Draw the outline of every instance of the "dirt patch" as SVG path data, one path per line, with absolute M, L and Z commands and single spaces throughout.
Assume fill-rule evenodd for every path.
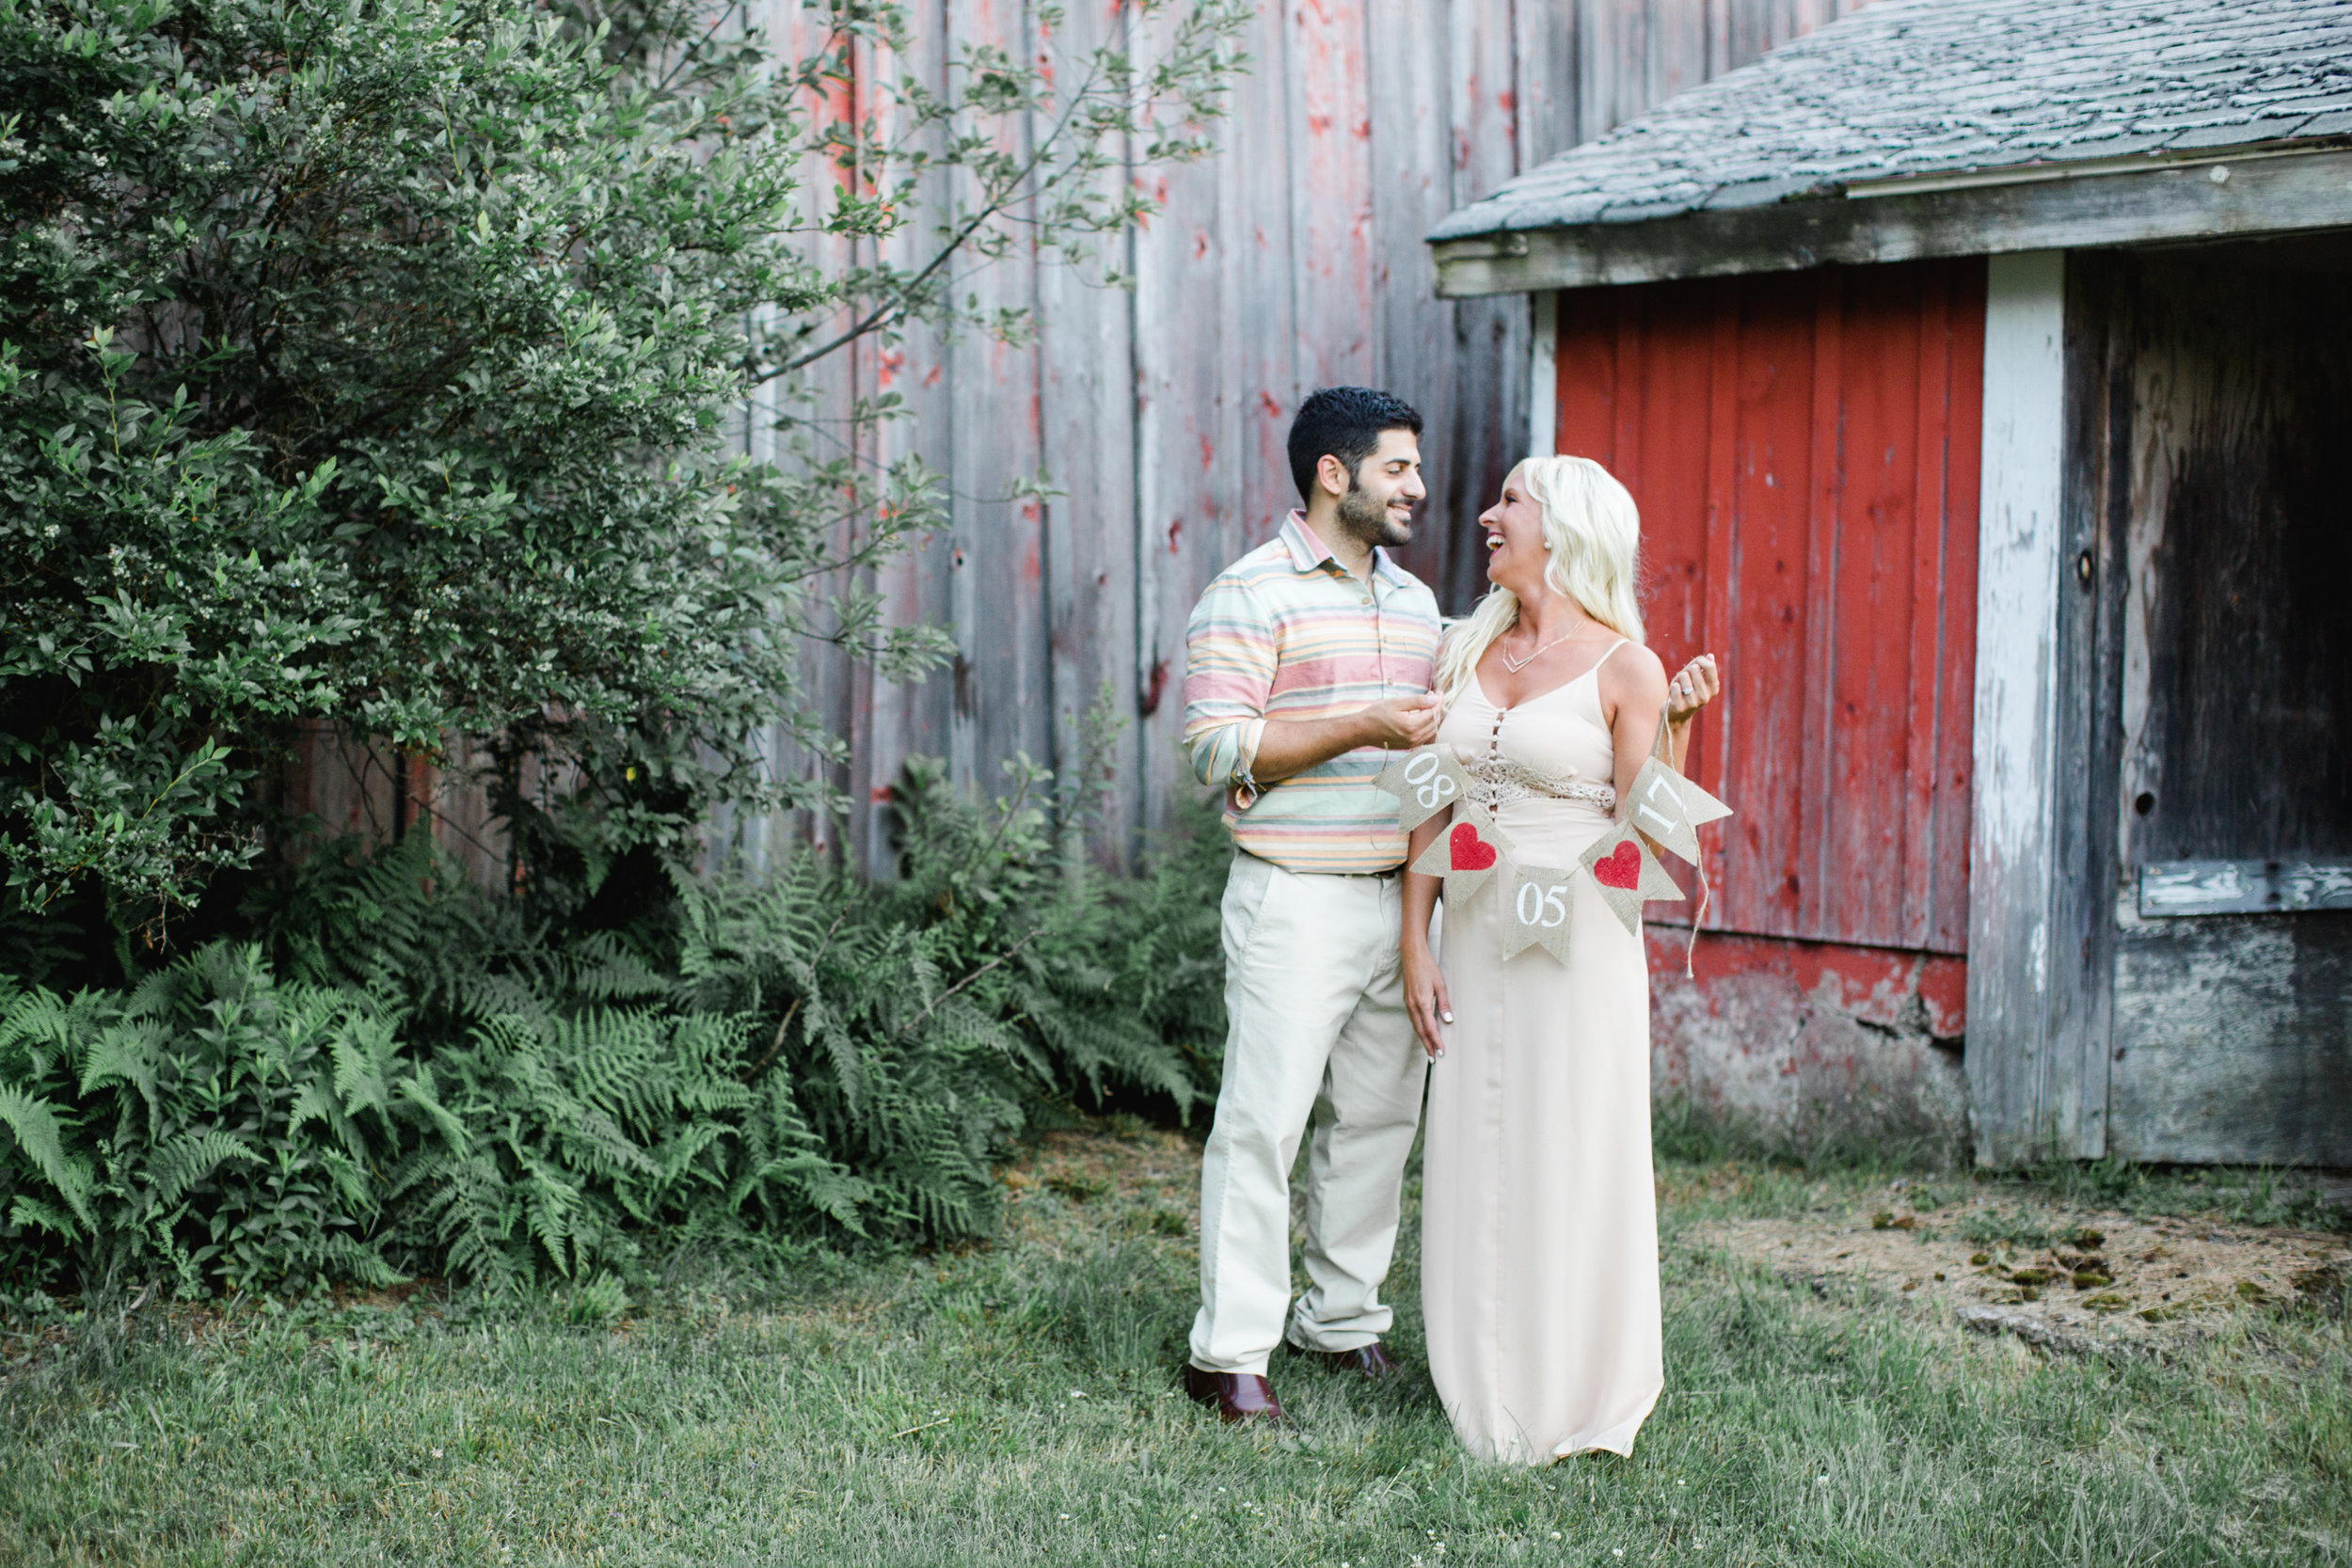
M 1139 1127 L 1123 1132 L 1059 1132 L 1048 1133 L 997 1174 L 1007 1191 L 1007 1236 L 1041 1244 L 1057 1244 L 1089 1214 L 1106 1227 L 1124 1230 L 1147 1229 L 1176 1239 L 1196 1233 L 1200 1153 L 1199 1145 L 1178 1133 Z
M 1967 1327 L 2012 1334 L 2058 1350 L 2156 1354 L 2209 1336 L 2234 1314 L 2284 1307 L 2343 1311 L 2352 1269 L 2352 1243 L 2342 1235 L 2225 1225 L 2193 1216 L 2138 1218 L 2123 1213 L 1980 1199 L 1925 1212 L 1907 1207 L 1900 1187 L 1868 1194 L 1850 1212 L 1694 1227 L 1685 1237 L 1814 1287 L 1879 1291 L 1928 1310 L 1951 1313 Z

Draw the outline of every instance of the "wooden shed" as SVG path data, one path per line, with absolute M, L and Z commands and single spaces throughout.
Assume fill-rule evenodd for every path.
M 1532 444 L 1597 457 L 1624 478 L 1644 508 L 1652 641 L 1670 663 L 1706 647 L 1724 655 L 1729 687 L 1697 740 L 1697 776 L 1740 813 L 1716 845 L 1696 985 L 1682 984 L 1680 935 L 1658 932 L 1657 1077 L 1721 1115 L 1791 1134 L 1967 1136 L 1986 1164 L 2074 1157 L 2352 1165 L 2352 489 L 2328 470 L 2352 437 L 2352 4 L 2319 0 L 1882 0 L 1530 171 L 1449 217 L 1432 235 L 1441 295 L 1533 295 Z

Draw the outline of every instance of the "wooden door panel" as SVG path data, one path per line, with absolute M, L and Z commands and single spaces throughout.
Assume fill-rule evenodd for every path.
M 1772 935 L 1958 953 L 1965 948 L 1969 745 L 1983 310 L 1982 263 L 1959 261 L 1580 291 L 1563 297 L 1558 351 L 1558 451 L 1596 457 L 1624 480 L 1643 510 L 1648 641 L 1669 666 L 1708 648 L 1723 658 L 1728 688 L 1695 742 L 1692 771 L 1740 813 L 1713 847 L 1711 927 Z

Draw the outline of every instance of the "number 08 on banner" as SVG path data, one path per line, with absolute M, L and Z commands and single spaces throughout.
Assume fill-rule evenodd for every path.
M 1433 745 L 1414 751 L 1391 760 L 1375 781 L 1376 788 L 1400 800 L 1399 830 L 1407 834 L 1431 816 L 1460 800 L 1469 780 L 1451 752 Z

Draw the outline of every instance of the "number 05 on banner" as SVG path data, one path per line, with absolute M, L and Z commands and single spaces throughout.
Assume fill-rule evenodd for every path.
M 1569 871 L 1545 867 L 1514 865 L 1510 895 L 1502 911 L 1502 957 L 1506 959 L 1530 946 L 1540 945 L 1564 965 L 1568 961 L 1575 890 Z

